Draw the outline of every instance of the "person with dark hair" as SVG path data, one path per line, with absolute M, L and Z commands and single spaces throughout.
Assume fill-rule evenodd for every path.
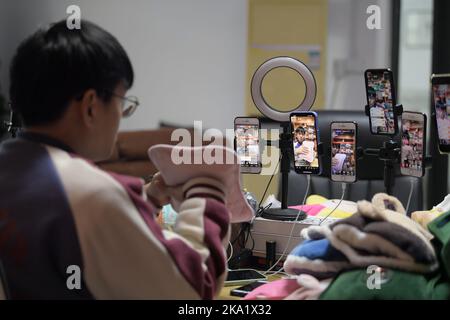
M 303 143 L 306 139 L 307 133 L 305 128 L 303 127 L 299 127 L 295 129 L 294 134 L 294 150 L 295 160 L 297 161 L 301 161 L 306 162 L 303 160 L 299 160 L 301 155 L 305 155 L 305 156 L 309 154 L 309 149 L 305 147 L 304 148 Z
M 294 134 L 295 141 L 294 143 L 295 148 L 299 148 L 303 142 L 306 138 L 306 132 L 305 128 L 301 127 L 299 127 L 295 129 Z
M 102 171 L 91 162 L 106 159 L 111 156 L 121 118 L 130 116 L 139 104 L 136 97 L 125 96 L 134 79 L 133 68 L 125 50 L 111 34 L 91 22 L 82 21 L 81 29 L 69 30 L 64 20 L 34 33 L 20 45 L 13 59 L 10 70 L 10 96 L 12 109 L 21 117 L 24 127 L 17 138 L 6 141 L 0 147 L 0 257 L 4 265 L 11 297 L 15 299 L 186 299 L 212 299 L 221 289 L 226 273 L 226 257 L 224 245 L 228 244 L 229 230 L 229 213 L 224 204 L 225 194 L 222 184 L 212 185 L 214 178 L 202 184 L 201 193 L 191 191 L 187 186 L 167 187 L 158 173 L 147 186 L 140 179 Z M 154 213 L 172 197 L 178 197 L 182 202 L 174 231 L 162 230 L 157 223 Z

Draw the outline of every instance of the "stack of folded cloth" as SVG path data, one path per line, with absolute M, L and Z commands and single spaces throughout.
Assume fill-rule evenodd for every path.
M 357 202 L 357 213 L 348 218 L 339 221 L 330 225 L 314 226 L 302 230 L 302 235 L 306 240 L 294 249 L 288 256 L 284 264 L 284 268 L 287 273 L 292 275 L 309 274 L 319 279 L 323 279 L 333 277 L 345 270 L 367 267 L 373 265 L 381 267 L 423 274 L 431 273 L 437 270 L 438 263 L 435 251 L 431 243 L 432 235 L 420 225 L 406 216 L 405 210 L 400 202 L 396 198 L 381 193 L 374 196 L 372 202 L 362 201 Z

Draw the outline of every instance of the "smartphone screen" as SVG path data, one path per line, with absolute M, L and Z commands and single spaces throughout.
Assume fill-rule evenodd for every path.
M 333 181 L 346 182 L 356 182 L 356 133 L 357 127 L 355 122 L 333 122 L 331 125 L 331 177 Z
M 242 297 L 245 297 L 248 293 L 252 291 L 258 287 L 263 285 L 267 283 L 268 282 L 261 281 L 257 281 L 245 285 L 241 287 L 234 289 L 230 291 L 230 295 Z
M 441 152 L 450 152 L 450 75 L 446 78 L 433 78 L 432 82 L 448 82 L 446 83 L 433 83 L 432 87 L 433 95 L 433 100 L 435 109 L 437 129 L 438 133 L 439 145 Z M 440 80 L 442 81 L 435 81 Z
M 265 276 L 261 273 L 255 270 L 251 269 L 240 269 L 238 270 L 232 270 L 228 271 L 226 281 L 225 279 L 225 284 L 226 286 L 244 284 L 260 280 L 267 280 L 267 277 Z
M 426 134 L 425 130 L 426 126 L 426 118 L 425 114 L 413 112 L 403 112 L 401 124 L 402 122 L 401 136 L 402 140 L 401 149 L 401 173 L 404 175 L 419 177 L 423 176 L 425 172 L 424 164 L 425 150 L 425 140 Z
M 235 149 L 239 159 L 241 167 L 241 171 L 247 173 L 259 173 L 261 170 L 259 130 L 259 120 L 256 118 L 235 118 L 235 139 L 236 137 Z
M 320 168 L 318 152 L 318 139 L 317 118 L 317 114 L 314 112 L 300 112 L 290 114 L 291 123 L 293 146 L 294 166 L 297 173 L 312 174 L 320 174 L 321 168 Z
M 370 126 L 372 134 L 389 135 L 393 135 L 397 133 L 397 125 L 396 116 L 394 112 L 394 107 L 396 103 L 392 71 L 385 69 L 380 69 L 378 70 L 366 70 L 365 74 L 367 101 L 370 109 Z

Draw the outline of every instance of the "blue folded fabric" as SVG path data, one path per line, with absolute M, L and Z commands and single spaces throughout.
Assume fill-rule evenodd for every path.
M 325 238 L 326 239 L 314 240 L 305 240 L 299 245 L 293 249 L 290 255 L 301 256 L 311 260 L 319 259 L 327 261 L 347 261 L 346 257 L 339 251 L 332 246 L 329 240 Z
M 292 251 L 288 256 L 284 264 L 284 268 L 287 273 L 292 275 L 305 274 L 309 274 L 314 276 L 319 279 L 332 277 L 341 271 L 352 267 L 347 258 L 338 250 L 333 247 L 328 239 L 315 240 L 306 240 L 292 250 Z

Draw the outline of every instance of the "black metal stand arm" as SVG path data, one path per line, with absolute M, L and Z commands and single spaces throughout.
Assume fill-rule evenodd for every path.
M 401 149 L 398 143 L 392 140 L 389 140 L 384 142 L 382 147 L 378 149 L 370 148 L 364 149 L 363 154 L 365 156 L 373 156 L 377 157 L 382 161 L 384 161 L 384 184 L 387 194 L 392 195 L 392 189 L 395 184 L 395 172 L 394 163 L 400 163 Z
M 378 148 L 368 148 L 363 150 L 363 156 L 373 156 L 377 157 L 384 162 L 384 183 L 385 189 L 387 194 L 391 195 L 393 187 L 395 184 L 395 171 L 394 164 L 400 163 L 401 152 L 401 148 L 399 144 L 390 137 L 389 140 L 384 142 L 382 147 Z M 394 113 L 399 117 L 403 112 L 403 106 L 400 104 L 394 107 Z M 370 117 L 370 107 L 366 104 L 365 109 L 366 115 Z
M 282 220 L 302 220 L 306 217 L 306 213 L 302 212 L 299 214 L 299 210 L 288 208 L 288 189 L 290 166 L 290 155 L 292 152 L 292 134 L 290 131 L 290 122 L 285 122 L 280 124 L 283 129 L 279 137 L 279 147 L 281 155 L 280 165 L 281 181 L 281 208 L 271 208 L 267 209 L 263 212 L 262 217 L 271 219 Z M 323 145 L 319 142 L 317 152 L 319 157 L 323 155 Z M 267 145 L 274 145 L 274 141 L 266 141 Z

